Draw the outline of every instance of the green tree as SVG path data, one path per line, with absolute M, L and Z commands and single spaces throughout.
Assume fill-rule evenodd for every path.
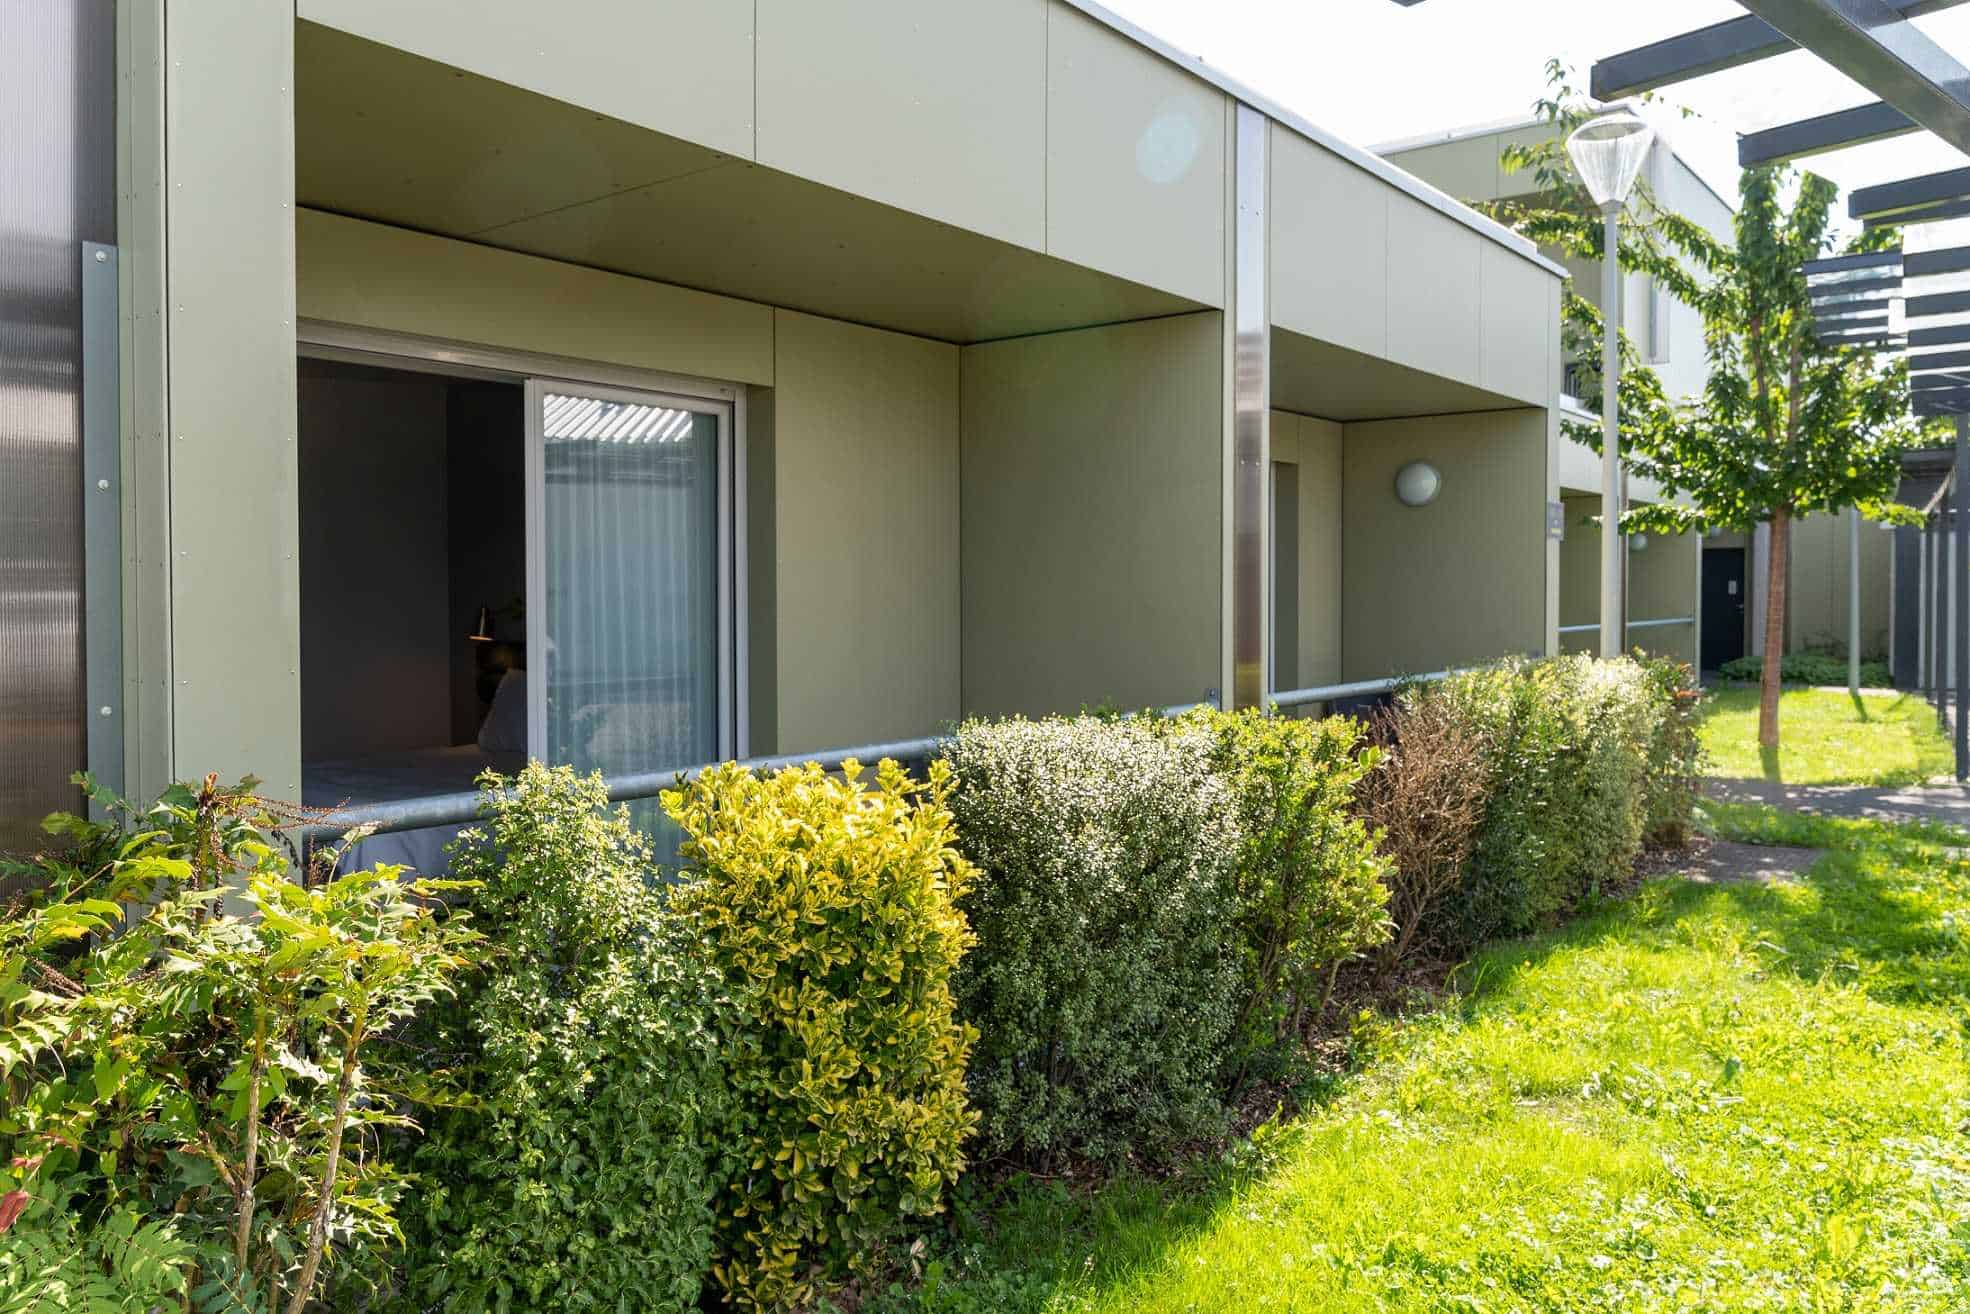
M 1825 256 L 1891 247 L 1899 234 L 1879 228 L 1842 243 L 1830 219 L 1838 188 L 1825 179 L 1781 166 L 1743 171 L 1732 244 L 1727 245 L 1694 222 L 1659 205 L 1645 186 L 1637 191 L 1621 231 L 1620 261 L 1700 312 L 1710 373 L 1699 396 L 1672 401 L 1623 337 L 1620 403 L 1623 458 L 1630 472 L 1660 483 L 1666 500 L 1626 512 L 1622 532 L 1750 531 L 1771 526 L 1759 741 L 1770 749 L 1779 743 L 1778 705 L 1791 525 L 1805 515 L 1856 507 L 1869 519 L 1903 523 L 1910 513 L 1893 503 L 1902 452 L 1921 443 L 1922 426 L 1908 417 L 1905 365 L 1866 348 L 1830 346 L 1815 338 L 1802 263 Z M 1532 172 L 1536 186 L 1530 197 L 1492 205 L 1493 213 L 1547 248 L 1598 262 L 1605 255 L 1602 219 L 1567 164 L 1563 137 L 1591 113 L 1556 60 L 1548 68 L 1553 93 L 1536 104 L 1539 115 L 1557 129 L 1550 139 L 1504 152 L 1507 169 Z M 1569 291 L 1563 302 L 1564 331 L 1585 407 L 1599 409 L 1602 329 L 1599 309 Z M 1599 425 L 1567 423 L 1567 435 L 1600 451 Z

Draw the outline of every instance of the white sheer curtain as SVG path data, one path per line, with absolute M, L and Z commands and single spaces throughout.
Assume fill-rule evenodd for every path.
M 542 391 L 541 519 L 543 546 L 541 652 L 533 661 L 543 678 L 545 737 L 532 750 L 546 760 L 610 774 L 691 766 L 719 757 L 719 417 L 715 414 L 574 392 Z

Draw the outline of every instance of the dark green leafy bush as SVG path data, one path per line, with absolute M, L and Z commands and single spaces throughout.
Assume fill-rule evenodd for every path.
M 966 723 L 949 754 L 962 785 L 952 802 L 961 847 L 980 873 L 964 906 L 979 940 L 958 979 L 963 1014 L 980 1032 L 969 1075 L 986 1153 L 1045 1163 L 1076 1156 L 1113 1162 L 1133 1153 L 1159 1160 L 1225 1125 L 1218 1087 L 1236 1018 L 1240 966 L 1231 891 L 1239 841 L 1233 792 L 1215 768 L 1216 738 L 1204 725 L 1162 726 L 1145 717 L 1108 720 L 1085 717 Z
M 651 848 L 622 809 L 611 809 L 600 777 L 533 763 L 511 781 L 488 777 L 478 826 L 463 833 L 452 854 L 455 873 L 482 883 L 473 905 L 477 923 L 499 947 L 497 962 L 457 1003 L 432 1017 L 419 1041 L 439 1061 L 456 1069 L 457 1105 L 436 1117 L 415 1161 L 420 1177 L 420 1206 L 407 1221 L 413 1248 L 400 1303 L 407 1308 L 682 1311 L 695 1308 L 712 1252 L 712 1206 L 727 1115 L 712 1019 L 716 993 L 653 881 Z
M 664 808 L 683 830 L 686 871 L 670 902 L 733 999 L 718 1024 L 734 1106 L 728 1138 L 739 1155 L 731 1179 L 717 1198 L 715 1277 L 732 1303 L 753 1310 L 805 1309 L 828 1280 L 870 1265 L 911 1220 L 934 1215 L 965 1164 L 961 1145 L 976 1123 L 965 1094 L 964 1061 L 975 1036 L 955 1018 L 951 978 L 972 936 L 958 907 L 973 871 L 958 851 L 947 802 L 953 784 L 947 766 L 935 762 L 925 786 L 885 760 L 871 789 L 851 761 L 837 779 L 812 766 L 761 776 L 730 763 L 663 797 Z
M 1845 657 L 1823 652 L 1793 652 L 1782 656 L 1780 667 L 1781 682 L 1788 684 L 1846 687 L 1848 679 L 1848 664 Z M 1727 679 L 1756 683 L 1762 679 L 1763 656 L 1747 655 L 1724 663 L 1718 670 Z M 1863 688 L 1891 688 L 1895 684 L 1889 664 L 1880 660 L 1863 660 L 1860 671 L 1860 682 Z
M 1246 1071 L 1254 1057 L 1296 1037 L 1324 1007 L 1340 964 L 1388 939 L 1386 864 L 1352 805 L 1358 782 L 1380 760 L 1377 750 L 1362 747 L 1362 727 L 1350 718 L 1298 719 L 1248 712 L 1195 711 L 1174 724 L 1202 723 L 1217 739 L 1213 765 L 1231 787 L 1238 819 L 1239 845 L 1230 878 L 1232 948 L 1240 967 L 1238 1012 L 1229 1058 L 1236 1074 Z

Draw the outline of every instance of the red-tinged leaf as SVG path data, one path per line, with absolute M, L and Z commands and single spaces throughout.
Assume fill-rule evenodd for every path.
M 18 1189 L 0 1196 L 0 1233 L 8 1230 L 24 1210 L 30 1198 L 27 1192 Z

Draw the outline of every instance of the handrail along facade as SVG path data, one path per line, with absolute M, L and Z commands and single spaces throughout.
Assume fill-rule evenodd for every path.
M 1696 617 L 1680 617 L 1678 618 L 1662 618 L 1627 622 L 1625 627 L 1629 630 L 1686 625 L 1695 625 Z M 1600 627 L 1599 622 L 1582 624 L 1566 625 L 1557 627 L 1557 634 L 1572 634 L 1597 632 Z
M 330 820 L 306 823 L 290 828 L 287 833 L 302 845 L 333 838 L 360 827 L 372 835 L 459 824 L 479 820 L 481 794 L 474 790 L 386 802 L 349 804 Z M 813 764 L 835 772 L 849 759 L 871 764 L 890 758 L 907 765 L 928 761 L 951 743 L 950 736 L 929 736 L 800 754 L 787 754 L 740 759 L 737 764 L 755 771 L 770 772 Z M 683 782 L 688 783 L 723 763 L 706 763 L 693 766 L 639 772 L 605 778 L 610 803 L 651 799 Z M 1176 716 L 1208 704 L 1192 703 L 1161 708 L 1162 715 Z

